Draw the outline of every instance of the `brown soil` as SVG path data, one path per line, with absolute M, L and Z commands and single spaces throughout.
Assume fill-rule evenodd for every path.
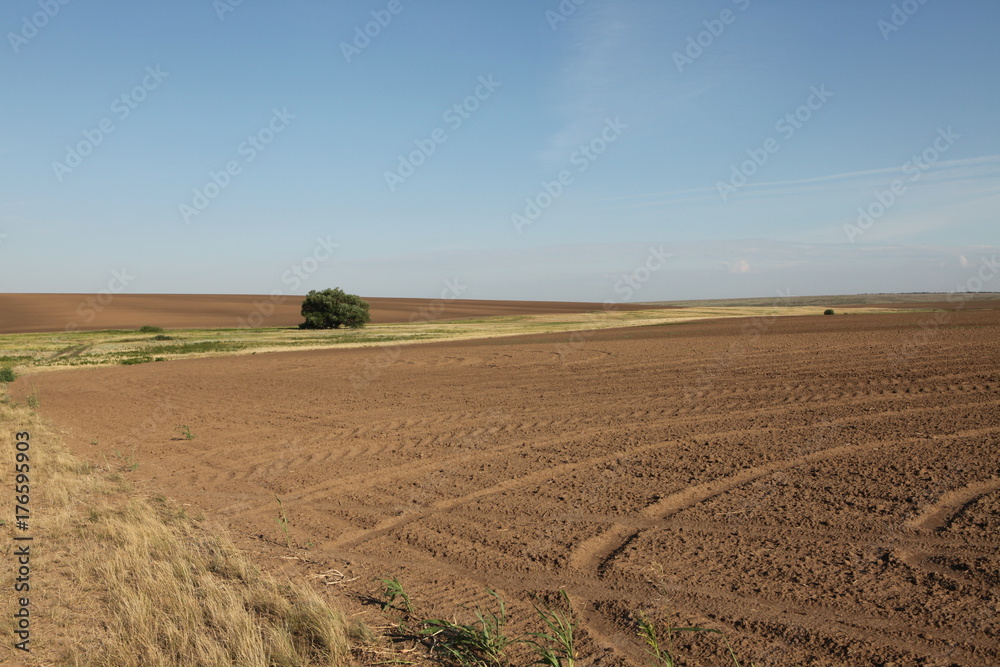
M 723 630 L 742 661 L 764 665 L 1000 665 L 1000 310 L 707 321 L 680 325 L 389 348 L 284 353 L 57 372 L 22 378 L 15 387 L 20 397 L 37 388 L 42 406 L 77 454 L 103 465 L 126 447 L 141 467 L 128 475 L 229 527 L 261 562 L 336 583 L 330 590 L 362 596 L 375 590 L 374 577 L 398 575 L 425 613 L 450 616 L 463 606 L 490 602 L 483 587 L 495 587 L 523 619 L 531 612 L 531 596 L 566 589 L 583 618 L 582 648 L 598 664 L 649 664 L 634 630 L 637 612 L 660 615 L 668 605 L 675 625 L 698 624 Z M 727 664 L 719 636 L 679 634 L 674 644 L 687 665 Z M 283 500 L 295 549 L 289 550 L 276 523 L 276 493 Z M 197 438 L 184 441 L 174 429 L 187 424 Z
M 1000 308 L 1000 302 L 994 299 L 962 299 L 960 295 L 951 301 L 945 300 L 934 300 L 910 302 L 892 302 L 852 305 L 835 306 L 834 310 L 861 308 L 876 309 L 899 310 L 917 309 L 922 310 L 928 309 L 941 310 L 974 310 L 985 309 L 990 310 Z
M 300 313 L 303 296 L 219 295 L 148 295 L 122 294 L 113 296 L 89 294 L 11 294 L 0 294 L 0 334 L 81 330 L 132 329 L 147 325 L 171 329 L 194 328 L 234 328 L 246 325 L 275 327 L 296 326 L 303 320 Z M 604 304 L 576 302 L 507 301 L 444 299 L 369 298 L 373 324 L 519 315 L 581 313 L 602 310 Z M 642 309 L 650 306 L 618 304 L 616 310 Z

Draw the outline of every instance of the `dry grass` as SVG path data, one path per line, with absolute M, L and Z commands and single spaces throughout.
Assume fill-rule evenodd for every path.
M 346 618 L 307 586 L 281 582 L 258 569 L 226 537 L 205 528 L 163 499 L 148 499 L 132 488 L 119 472 L 91 468 L 68 453 L 32 410 L 7 403 L 0 404 L 0 469 L 5 480 L 15 468 L 14 432 L 31 432 L 31 588 L 31 655 L 16 650 L 10 622 L 0 624 L 0 663 L 138 666 L 178 665 L 193 666 L 239 665 L 243 666 L 342 665 L 351 661 Z M 5 483 L 0 494 L 0 512 L 7 523 L 0 527 L 4 554 L 0 575 L 1 589 L 11 592 L 14 578 L 13 537 L 16 531 L 9 521 L 13 516 L 14 490 Z M 5 617 L 12 605 L 4 604 Z

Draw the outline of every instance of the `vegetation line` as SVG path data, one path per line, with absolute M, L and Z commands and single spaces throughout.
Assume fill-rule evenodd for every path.
M 505 316 L 448 321 L 427 321 L 366 326 L 363 330 L 347 328 L 333 329 L 281 328 L 211 329 L 171 330 L 169 334 L 142 335 L 142 330 L 81 331 L 54 335 L 50 333 L 0 335 L 0 366 L 10 373 L 29 373 L 35 370 L 84 366 L 129 365 L 169 361 L 183 358 L 294 350 L 409 344 L 433 341 L 480 339 L 544 333 L 556 333 L 650 325 L 674 324 L 702 319 L 812 315 L 820 315 L 824 310 L 812 306 L 788 307 L 745 306 L 728 308 L 712 307 L 617 311 L 611 310 L 580 314 Z M 850 313 L 896 312 L 890 309 L 852 309 Z M 142 328 L 148 332 L 156 332 L 162 329 L 150 325 Z
M 31 654 L 15 649 L 12 623 L 0 623 L 0 663 L 138 667 L 147 665 L 204 667 L 237 664 L 252 667 L 327 665 L 350 664 L 350 637 L 365 634 L 359 626 L 351 629 L 344 615 L 307 586 L 277 579 L 256 567 L 221 531 L 208 527 L 162 496 L 149 498 L 133 487 L 128 478 L 142 464 L 123 454 L 96 468 L 72 456 L 33 410 L 0 398 L 0 429 L 9 434 L 30 432 L 31 533 L 43 538 L 44 548 L 31 553 Z M 0 470 L 14 471 L 15 447 L 7 445 L 0 448 Z M 0 589 L 14 591 L 15 569 L 4 567 L 0 573 Z M 14 516 L 13 495 L 0 493 L 0 515 Z M 12 544 L 17 526 L 0 521 L 4 544 Z

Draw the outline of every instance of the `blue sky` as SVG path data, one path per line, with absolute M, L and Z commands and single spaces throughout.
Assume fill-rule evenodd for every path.
M 113 284 L 131 293 L 296 293 L 336 286 L 368 296 L 435 297 L 456 280 L 463 298 L 613 301 L 960 289 L 1000 250 L 1000 85 L 1000 4 L 991 0 L 906 2 L 717 0 L 710 2 L 527 0 L 481 3 L 452 0 L 380 0 L 365 2 L 190 0 L 162 3 L 17 0 L 0 8 L 0 114 L 0 292 L 96 292 Z

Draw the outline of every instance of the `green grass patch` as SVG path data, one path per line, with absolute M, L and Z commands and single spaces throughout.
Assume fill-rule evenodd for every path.
M 568 594 L 562 588 L 546 602 L 535 595 L 534 620 L 538 631 L 511 635 L 507 605 L 497 592 L 487 587 L 486 592 L 492 599 L 487 609 L 480 605 L 464 612 L 467 622 L 458 621 L 458 614 L 448 618 L 428 618 L 421 614 L 419 603 L 410 597 L 399 580 L 394 577 L 378 579 L 383 587 L 371 598 L 380 605 L 390 624 L 386 635 L 393 640 L 418 641 L 429 648 L 427 658 L 449 667 L 509 667 L 532 664 L 550 667 L 574 667 L 584 659 L 577 644 L 580 619 Z M 674 637 L 684 633 L 721 638 L 723 661 L 714 664 L 744 667 L 724 633 L 718 629 L 703 627 L 676 627 L 667 619 L 661 622 L 651 620 L 643 610 L 637 610 L 635 632 L 646 644 L 650 664 L 660 667 L 678 667 L 683 663 L 674 650 Z M 403 660 L 391 660 L 377 664 L 400 664 Z
M 14 355 L 10 356 L 0 356 L 0 363 L 6 364 L 10 363 L 27 362 L 32 360 L 34 358 L 32 356 L 20 355 Z

